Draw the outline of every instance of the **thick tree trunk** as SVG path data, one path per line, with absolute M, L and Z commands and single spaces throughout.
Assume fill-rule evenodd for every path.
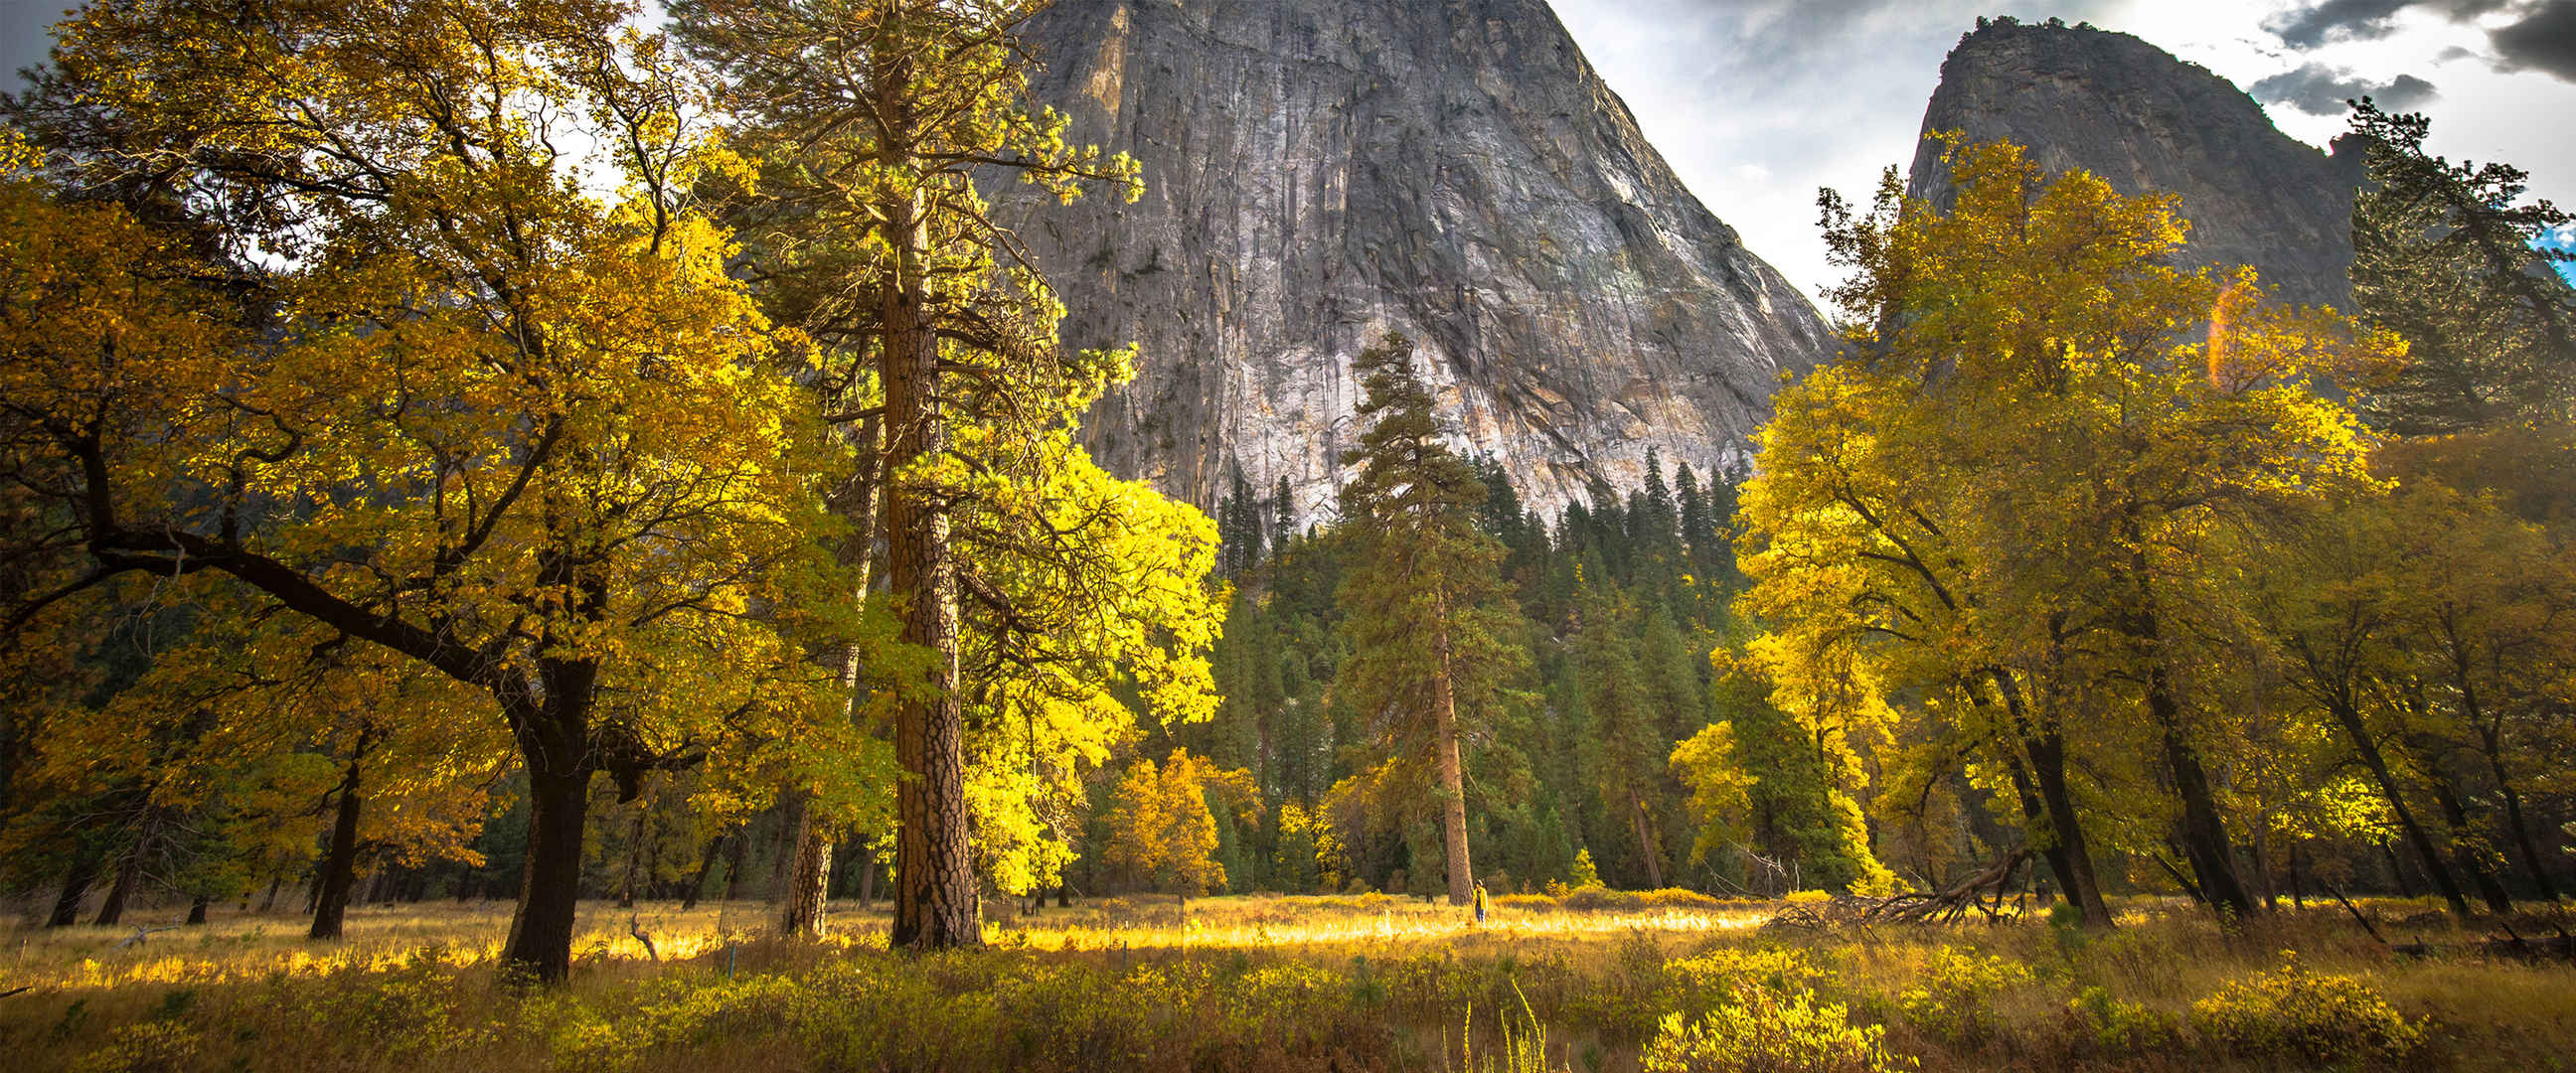
M 96 856 L 82 855 L 76 858 L 67 872 L 62 886 L 47 921 L 47 927 L 52 928 L 71 926 L 77 923 L 80 910 L 99 871 L 100 861 Z
M 530 825 L 519 905 L 503 954 L 504 961 L 547 983 L 561 982 L 569 973 L 570 951 L 577 915 L 583 839 L 591 772 L 575 763 L 572 772 L 535 769 L 530 770 Z
M 2243 920 L 2256 908 L 2236 868 L 2233 851 L 2205 769 L 2182 724 L 2182 711 L 2170 677 L 2168 655 L 2162 645 L 2161 624 L 2149 579 L 2152 575 L 2142 536 L 2133 518 L 2125 530 L 2131 543 L 2133 579 L 2140 603 L 2130 625 L 2147 661 L 2146 698 L 2151 720 L 2161 733 L 2165 762 L 2183 807 L 2179 838 L 2204 898 L 2224 919 Z
M 2199 888 L 2214 909 L 2228 919 L 2241 920 L 2251 915 L 2256 907 L 2234 865 L 2233 850 L 2216 807 L 2210 783 L 2195 750 L 2169 722 L 2162 737 L 2167 764 L 2185 808 L 2179 837 Z
M 281 872 L 272 875 L 271 882 L 260 904 L 258 911 L 261 915 L 266 915 L 274 911 L 278 897 L 281 891 L 283 882 L 283 876 Z
M 201 926 L 207 923 L 211 898 L 208 894 L 198 893 L 193 898 L 184 924 L 192 926 Z
M 1449 902 L 1455 907 L 1473 903 L 1475 881 L 1470 856 L 1463 791 L 1463 766 L 1458 731 L 1450 644 L 1444 623 L 1435 643 L 1440 665 L 1434 687 L 1436 749 L 1443 796 L 1442 819 Z
M 948 443 L 936 333 L 926 319 L 929 230 L 925 193 L 916 188 L 882 202 L 882 232 L 892 250 L 892 272 L 881 292 L 881 381 L 885 397 L 887 529 L 890 586 L 901 616 L 900 640 L 929 655 L 922 679 L 903 691 L 897 707 L 895 748 L 900 774 L 897 793 L 896 911 L 889 939 L 898 948 L 935 949 L 982 944 L 965 796 L 958 652 L 959 624 L 948 507 L 940 491 L 907 483 L 914 462 L 941 455 Z M 912 45 L 897 26 L 872 57 L 882 164 L 897 176 L 914 170 L 918 120 L 912 95 Z
M 2114 923 L 2103 897 L 2067 779 L 2063 741 L 2058 734 L 2048 731 L 2027 743 L 2035 780 L 2057 848 L 2065 856 L 2066 872 L 2060 877 L 2070 901 L 2077 905 L 2085 927 L 2108 928 Z
M 317 882 L 317 896 L 308 938 L 318 940 L 338 939 L 343 936 L 344 917 L 355 875 L 358 836 L 364 799 L 361 792 L 360 765 L 354 761 L 346 769 L 338 798 L 330 841 Z
M 2115 925 L 2099 892 L 2099 887 L 2065 781 L 2062 743 L 2054 733 L 2037 733 L 2018 683 L 2002 669 L 1990 669 L 1986 675 L 2003 703 L 2015 737 L 2022 745 L 2019 754 L 1999 740 L 1996 751 L 2004 755 L 2023 816 L 2026 836 L 2040 845 L 2040 854 L 2086 928 L 2109 928 Z M 1982 709 L 1990 702 L 1973 681 L 1966 683 L 1971 702 Z
M 2372 776 L 2398 820 L 2402 834 L 2418 855 L 2429 877 L 2455 916 L 2468 917 L 2471 912 L 2464 895 L 2397 786 L 2383 754 L 2357 711 L 2349 704 L 2331 701 L 2327 707 Z M 2406 882 L 2401 871 L 2395 876 L 2401 887 Z M 2392 853 L 2391 864 L 2394 872 L 2396 863 Z
M 813 814 L 810 799 L 800 793 L 791 808 L 793 858 L 785 870 L 785 887 L 782 894 L 779 935 L 810 939 L 822 936 L 834 847 Z

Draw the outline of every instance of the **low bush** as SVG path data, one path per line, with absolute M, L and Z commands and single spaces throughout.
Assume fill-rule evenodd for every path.
M 2284 963 L 2275 970 L 2230 983 L 2217 994 L 2193 1004 L 2192 1022 L 2206 1037 L 2240 1056 L 2318 1066 L 2368 1062 L 2392 1063 L 2403 1059 L 2425 1040 L 2423 1025 L 2407 1021 L 2372 985 L 2348 976 L 2311 974 L 2300 965 L 2294 952 L 2284 952 Z
M 2077 1046 L 2102 1056 L 2133 1055 L 2161 1050 L 2177 1044 L 2181 1034 L 2180 1020 L 2168 1012 L 2115 999 L 2107 988 L 2095 985 L 2080 992 L 2066 1007 Z
M 1917 982 L 1898 994 L 1898 1005 L 1909 1022 L 1926 1035 L 1956 1047 L 1977 1047 L 1992 1039 L 2003 1027 L 1992 1001 L 2007 988 L 2031 981 L 2030 970 L 2017 963 L 1944 946 L 1933 949 Z
M 1883 1026 L 1851 1024 L 1844 1006 L 1818 1002 L 1804 992 L 1780 995 L 1759 987 L 1745 987 L 1730 1001 L 1693 1020 L 1676 1013 L 1664 1017 L 1640 1064 L 1645 1073 L 1892 1073 L 1918 1068 L 1914 1059 L 1890 1054 L 1885 1047 Z

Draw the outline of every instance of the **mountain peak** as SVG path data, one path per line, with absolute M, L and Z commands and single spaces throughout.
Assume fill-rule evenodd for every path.
M 2225 268 L 2248 263 L 2288 301 L 2342 306 L 2349 298 L 2351 198 L 2359 183 L 2359 154 L 2340 151 L 2331 156 L 2280 133 L 2253 99 L 2226 79 L 2133 36 L 2088 26 L 1981 19 L 1949 54 L 1925 114 L 1922 133 L 1961 130 L 1973 141 L 2008 139 L 2028 148 L 2037 162 L 2054 173 L 2078 167 L 2102 176 L 2124 195 L 2150 190 L 2173 193 L 2192 226 L 2184 262 Z M 1919 144 L 1909 177 L 1909 193 L 1946 205 L 1956 195 L 1935 144 Z
M 1030 26 L 1048 64 L 1034 95 L 1071 115 L 1069 138 L 1135 154 L 1148 190 L 1134 206 L 1092 200 L 1039 215 L 1026 238 L 1068 304 L 1067 345 L 1141 344 L 1139 380 L 1096 406 L 1085 439 L 1107 467 L 1207 505 L 1239 474 L 1260 490 L 1287 477 L 1304 518 L 1330 508 L 1359 393 L 1349 360 L 1378 335 L 1396 330 L 1416 340 L 1453 444 L 1498 459 L 1535 507 L 1558 510 L 1596 480 L 1632 486 L 1649 448 L 1702 471 L 1744 457 L 1782 370 L 1803 369 L 1832 350 L 1826 328 L 1809 304 L 1684 187 L 1547 7 L 1536 0 L 1454 0 L 1433 4 L 1313 0 L 1063 0 Z

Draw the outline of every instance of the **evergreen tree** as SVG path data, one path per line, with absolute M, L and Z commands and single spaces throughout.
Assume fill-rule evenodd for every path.
M 2364 409 L 2383 429 L 2408 435 L 2458 432 L 2512 420 L 2563 422 L 2576 415 L 2576 291 L 2555 269 L 2576 260 L 2576 253 L 2542 241 L 2576 219 L 2545 200 L 2522 202 L 2528 174 L 2504 162 L 2456 163 L 2423 150 L 2430 123 L 2420 114 L 2390 115 L 2365 98 L 2355 102 L 2351 128 L 2367 147 L 2368 186 L 2356 198 L 2353 221 L 2355 302 L 2364 321 L 2405 336 L 2410 349 L 2393 376 L 2364 394 Z
M 1342 493 L 1343 512 L 1359 548 L 1339 593 L 1353 652 L 1344 666 L 1343 686 L 1389 747 L 1380 786 L 1413 787 L 1426 752 L 1437 769 L 1428 795 L 1436 803 L 1452 904 L 1467 904 L 1475 881 L 1467 838 L 1463 740 L 1493 713 L 1505 676 L 1526 659 L 1513 643 L 1514 627 L 1498 572 L 1504 549 L 1477 524 L 1488 491 L 1475 479 L 1472 466 L 1445 446 L 1431 414 L 1431 395 L 1411 370 L 1412 343 L 1392 335 L 1364 351 L 1353 364 L 1366 392 L 1358 413 L 1369 427 L 1343 461 L 1361 471 Z

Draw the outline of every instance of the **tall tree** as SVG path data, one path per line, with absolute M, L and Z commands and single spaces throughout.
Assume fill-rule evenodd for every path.
M 1487 495 L 1468 462 L 1449 449 L 1432 415 L 1432 397 L 1412 368 L 1413 345 L 1392 335 L 1365 349 L 1352 363 L 1365 393 L 1357 413 L 1369 427 L 1342 461 L 1360 470 L 1342 492 L 1342 512 L 1361 544 L 1339 593 L 1352 650 L 1341 682 L 1392 748 L 1389 775 L 1411 775 L 1426 751 L 1437 770 L 1430 792 L 1438 810 L 1451 904 L 1468 904 L 1475 886 L 1468 836 L 1462 743 L 1478 718 L 1496 704 L 1507 675 L 1526 662 L 1526 652 L 1513 644 L 1514 622 L 1497 569 L 1504 549 L 1476 524 Z M 1398 778 L 1397 785 L 1420 785 L 1411 778 Z
M 874 298 L 875 306 L 849 315 L 872 319 L 874 369 L 882 391 L 882 515 L 889 594 L 899 617 L 905 675 L 887 683 L 894 696 L 893 738 L 898 763 L 895 946 L 937 948 L 981 943 L 970 828 L 961 671 L 959 510 L 997 472 L 1026 487 L 1043 480 L 1046 437 L 1129 367 L 1124 353 L 1064 354 L 1055 343 L 1062 309 L 978 192 L 977 175 L 1007 174 L 1066 200 L 1102 183 L 1133 199 L 1140 191 L 1134 161 L 1063 143 L 1064 118 L 1025 101 L 1033 58 L 1016 34 L 1044 0 L 691 0 L 673 6 L 695 49 L 723 70 L 727 105 L 790 172 L 776 194 L 810 228 L 838 234 L 851 259 L 835 267 L 849 294 Z
M 10 265 L 34 269 L 8 328 L 6 467 L 69 518 L 87 568 L 32 604 L 129 572 L 214 578 L 487 693 L 529 772 L 529 841 L 506 961 L 548 981 L 568 972 L 591 781 L 605 770 L 631 795 L 642 775 L 755 725 L 776 733 L 810 715 L 814 681 L 776 623 L 743 612 L 809 564 L 808 410 L 772 358 L 764 323 L 724 268 L 729 239 L 691 199 L 728 164 L 709 139 L 700 94 L 656 37 L 624 28 L 634 9 L 617 4 L 337 2 L 262 8 L 171 0 L 89 6 L 63 27 L 52 70 L 15 111 L 61 153 L 54 183 L 77 192 L 119 192 L 162 218 L 186 212 L 199 236 L 181 244 L 120 208 L 73 205 L 12 178 L 7 201 L 60 240 Z M 586 183 L 562 147 L 599 146 Z M 175 331 L 134 332 L 147 318 L 173 319 Z
M 2357 333 L 2325 314 L 2266 306 L 2249 272 L 2223 280 L 2176 271 L 2160 260 L 2185 234 L 2167 196 L 2123 197 L 2081 170 L 2051 177 L 2012 144 L 1967 145 L 1947 135 L 1961 196 L 1950 212 L 1905 197 L 1891 170 L 1871 212 L 1855 218 L 1830 192 L 1823 198 L 1830 249 L 1855 275 L 1832 293 L 1844 310 L 1845 357 L 1783 394 L 1747 496 L 1754 610 L 1769 617 L 1779 639 L 1757 643 L 1785 709 L 1850 687 L 1924 691 L 1971 725 L 2022 803 L 2026 828 L 2089 921 L 2106 923 L 2069 774 L 2074 746 L 2156 756 L 2179 813 L 2168 821 L 2205 897 L 2226 915 L 2252 911 L 2205 760 L 2218 708 L 2195 688 L 2217 659 L 2198 643 L 2245 630 L 2242 587 L 2228 585 L 2233 535 L 2363 477 L 2355 421 L 2308 387 L 2308 376 L 2384 364 L 2397 347 L 2385 334 Z M 2106 709 L 2130 714 L 2115 725 L 2072 717 Z

